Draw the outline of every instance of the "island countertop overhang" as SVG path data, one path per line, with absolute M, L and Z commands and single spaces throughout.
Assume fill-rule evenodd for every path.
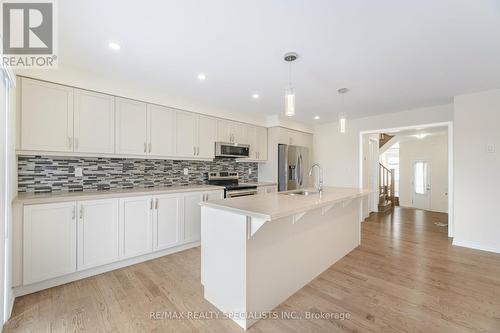
M 247 216 L 263 219 L 269 221 L 274 220 L 308 211 L 359 198 L 367 195 L 371 192 L 366 189 L 338 187 L 325 187 L 321 198 L 318 194 L 306 195 L 295 195 L 293 196 L 285 194 L 294 191 L 284 192 L 278 192 L 249 196 L 202 202 L 200 205 L 208 207 L 220 209 Z

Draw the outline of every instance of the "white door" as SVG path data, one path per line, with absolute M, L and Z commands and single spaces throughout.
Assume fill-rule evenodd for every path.
M 148 153 L 154 156 L 163 156 L 170 157 L 174 155 L 175 149 L 175 135 L 176 131 L 175 126 L 175 110 L 154 105 L 148 105 L 149 134 Z
M 23 284 L 25 285 L 72 273 L 76 271 L 76 202 L 65 202 L 52 204 L 28 205 L 24 207 L 23 268 Z
M 189 193 L 184 195 L 184 207 L 183 211 L 184 219 L 184 224 L 183 241 L 189 242 L 190 241 L 199 241 L 201 234 L 201 208 L 199 204 L 203 199 L 203 193 L 196 192 L 198 193 Z
M 197 156 L 203 158 L 214 158 L 215 152 L 216 130 L 216 120 L 212 118 L 202 116 L 198 116 L 198 139 L 197 137 L 198 144 L 198 152 Z
M 253 160 L 257 160 L 258 158 L 258 152 L 259 148 L 257 145 L 257 128 L 254 126 L 247 126 L 246 129 L 246 144 L 249 144 L 250 146 L 249 154 L 249 158 Z
M 190 157 L 194 157 L 197 153 L 198 149 L 197 144 L 197 115 L 193 113 L 183 112 L 176 112 L 176 155 L 179 156 Z
M 430 180 L 430 176 L 431 172 L 430 163 L 426 161 L 415 161 L 413 164 L 413 197 L 412 199 L 413 207 L 426 210 L 430 210 L 431 191 Z
M 124 258 L 129 258 L 152 252 L 152 219 L 153 201 L 151 197 L 132 197 L 120 199 L 120 243 L 121 257 Z
M 172 194 L 166 195 L 157 196 L 155 199 L 153 231 L 153 250 L 160 250 L 174 246 L 179 243 L 180 237 L 182 202 L 182 195 L 176 194 Z
M 74 122 L 74 147 L 76 152 L 97 153 L 114 153 L 115 127 L 115 99 L 113 96 L 77 89 L 75 89 L 74 100 L 74 113 L 75 117 Z
M 30 79 L 22 78 L 21 85 L 21 149 L 26 150 L 52 151 L 59 152 L 73 152 L 73 88 Z
M 115 102 L 116 106 L 116 153 L 122 154 L 141 155 L 146 155 L 147 151 L 147 143 L 148 139 L 147 134 L 147 105 L 144 103 L 132 100 L 120 98 L 116 98 Z
M 113 262 L 119 259 L 119 199 L 106 199 L 102 200 L 82 201 L 78 202 L 77 253 L 77 267 L 79 271 L 105 264 Z
M 256 139 L 257 155 L 257 159 L 263 161 L 267 161 L 267 128 L 263 127 L 257 127 L 256 132 Z

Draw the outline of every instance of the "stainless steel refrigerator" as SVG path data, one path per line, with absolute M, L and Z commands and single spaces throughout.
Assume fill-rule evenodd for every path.
M 299 189 L 307 187 L 309 182 L 309 178 L 308 174 L 309 168 L 309 151 L 307 147 L 279 144 L 278 147 L 278 190 L 283 191 Z

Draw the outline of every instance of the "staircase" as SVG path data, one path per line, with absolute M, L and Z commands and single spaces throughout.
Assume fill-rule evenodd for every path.
M 379 163 L 379 197 L 378 212 L 386 212 L 393 209 L 396 204 L 396 200 L 394 192 L 395 177 L 395 173 L 394 169 L 389 169 L 383 165 L 384 164 Z
M 389 141 L 395 136 L 385 133 L 380 133 L 379 138 L 379 148 L 381 148 Z

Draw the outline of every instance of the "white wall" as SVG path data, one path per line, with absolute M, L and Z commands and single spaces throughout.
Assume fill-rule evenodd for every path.
M 455 113 L 454 126 L 454 213 L 455 219 L 454 244 L 498 252 L 500 252 L 500 218 L 498 214 L 500 199 L 500 89 L 480 93 L 456 96 L 454 102 Z M 488 148 L 495 148 L 493 152 Z
M 405 139 L 400 141 L 400 175 L 399 194 L 401 206 L 412 207 L 412 200 L 413 188 L 412 184 L 413 178 L 413 162 L 420 160 L 424 160 L 430 162 L 431 171 L 430 178 L 431 194 L 430 210 L 440 212 L 448 212 L 448 137 L 446 133 L 439 135 L 431 135 L 422 139 L 413 138 L 411 139 Z
M 360 187 L 359 173 L 360 145 L 360 132 L 365 131 L 420 125 L 449 121 L 453 119 L 453 104 L 411 110 L 363 118 L 347 120 L 347 133 L 343 134 L 339 134 L 337 122 L 322 124 L 315 127 L 313 140 L 314 152 L 314 160 L 318 162 L 323 166 L 325 185 L 333 186 Z

